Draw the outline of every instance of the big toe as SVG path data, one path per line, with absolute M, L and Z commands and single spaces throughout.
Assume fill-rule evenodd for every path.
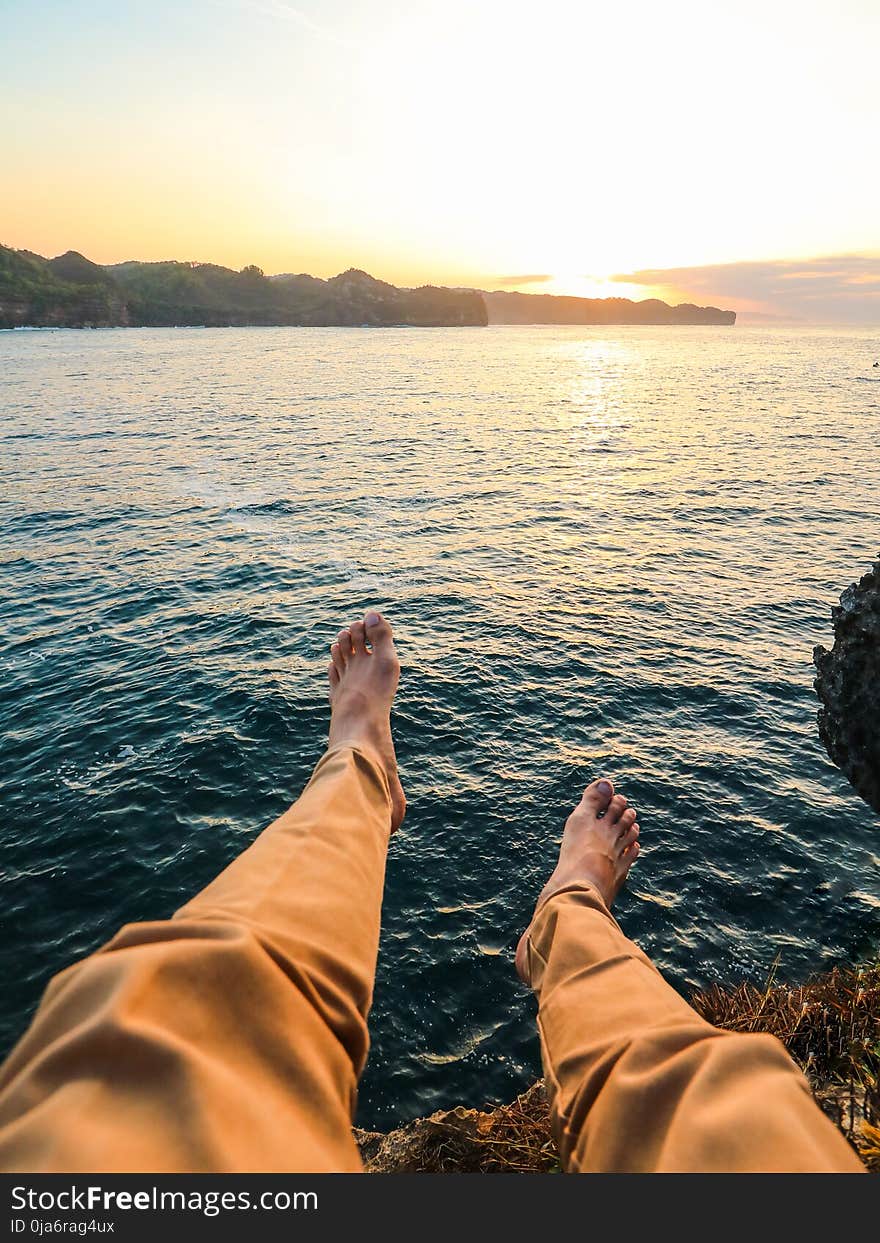
M 582 797 L 582 805 L 591 811 L 595 815 L 599 815 L 607 809 L 614 794 L 614 785 L 609 779 L 602 778 L 593 782 L 586 789 Z
M 383 648 L 392 644 L 392 630 L 390 625 L 384 617 L 377 611 L 368 611 L 365 615 L 364 622 L 367 640 L 373 648 Z

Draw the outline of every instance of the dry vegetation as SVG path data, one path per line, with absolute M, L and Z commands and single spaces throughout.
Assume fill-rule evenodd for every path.
M 695 995 L 691 1000 L 698 1012 L 715 1025 L 737 1032 L 767 1032 L 780 1038 L 807 1076 L 819 1103 L 855 1147 L 870 1170 L 880 1173 L 880 963 L 871 966 L 837 968 L 800 986 L 779 985 L 772 976 L 763 990 L 747 983 L 730 990 L 716 986 Z M 418 1120 L 387 1134 L 355 1132 L 368 1172 L 559 1172 L 559 1161 L 553 1141 L 542 1083 L 537 1083 L 514 1102 L 484 1112 L 460 1107 Z
M 807 1076 L 821 1106 L 854 1145 L 870 1169 L 880 1173 L 880 963 L 857 967 L 838 967 L 800 986 L 777 985 L 772 977 L 763 990 L 746 983 L 729 991 L 716 986 L 692 997 L 692 1004 L 706 1019 L 720 1027 L 737 1032 L 767 1032 L 778 1037 Z

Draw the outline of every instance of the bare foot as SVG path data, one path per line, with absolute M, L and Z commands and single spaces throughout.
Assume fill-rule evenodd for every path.
M 594 782 L 585 790 L 580 803 L 567 819 L 557 865 L 539 897 L 536 909 L 553 893 L 571 884 L 587 882 L 596 888 L 609 908 L 623 885 L 632 864 L 639 854 L 639 827 L 634 809 L 628 807 L 626 798 L 614 792 L 613 784 L 605 778 Z M 525 932 L 517 947 L 516 966 L 521 978 L 528 984 Z
M 331 719 L 329 737 L 329 746 L 349 743 L 355 746 L 364 744 L 378 754 L 386 771 L 391 791 L 392 807 L 391 828 L 394 833 L 404 819 L 406 800 L 399 778 L 390 724 L 390 709 L 399 681 L 400 667 L 389 624 L 378 612 L 367 612 L 364 621 L 357 621 L 341 632 L 331 647 L 332 661 L 328 668 Z

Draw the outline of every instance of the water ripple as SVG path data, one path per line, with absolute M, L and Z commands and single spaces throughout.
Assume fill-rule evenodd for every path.
M 395 619 L 404 670 L 395 723 L 410 812 L 391 848 L 369 1067 L 361 1091 L 361 1122 L 380 1126 L 448 1104 L 510 1098 L 539 1070 L 533 1005 L 512 971 L 512 952 L 581 786 L 606 770 L 638 806 L 645 852 L 620 903 L 620 919 L 680 988 L 765 974 L 778 955 L 785 979 L 876 949 L 880 927 L 876 833 L 869 814 L 826 760 L 815 738 L 810 648 L 829 634 L 829 605 L 878 551 L 877 389 L 855 382 L 874 341 L 859 331 L 510 328 L 468 330 L 289 329 L 0 334 L 0 394 L 5 473 L 0 534 L 0 723 L 4 746 L 4 1044 L 23 1029 L 48 976 L 132 920 L 165 917 L 204 884 L 296 796 L 319 754 L 327 717 L 323 681 L 328 645 L 342 623 L 374 603 Z

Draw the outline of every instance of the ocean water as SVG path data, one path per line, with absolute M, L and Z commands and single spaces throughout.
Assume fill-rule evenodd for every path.
M 508 1099 L 539 1071 L 533 1001 L 513 974 L 512 951 L 551 863 L 565 816 L 588 780 L 609 773 L 640 812 L 643 852 L 619 905 L 619 920 L 683 991 L 715 981 L 802 977 L 826 964 L 875 951 L 880 938 L 879 825 L 827 760 L 816 738 L 811 648 L 830 637 L 829 608 L 880 547 L 878 337 L 856 330 L 499 327 L 426 330 L 309 329 L 0 332 L 2 640 L 0 706 L 3 763 L 2 1034 L 6 1049 L 24 1028 L 50 975 L 108 938 L 124 922 L 167 916 L 237 854 L 300 790 L 323 747 L 327 648 L 341 624 L 377 604 L 395 623 L 404 670 L 394 725 L 410 813 L 391 847 L 369 1066 L 361 1089 L 360 1122 L 377 1128 L 446 1105 Z

